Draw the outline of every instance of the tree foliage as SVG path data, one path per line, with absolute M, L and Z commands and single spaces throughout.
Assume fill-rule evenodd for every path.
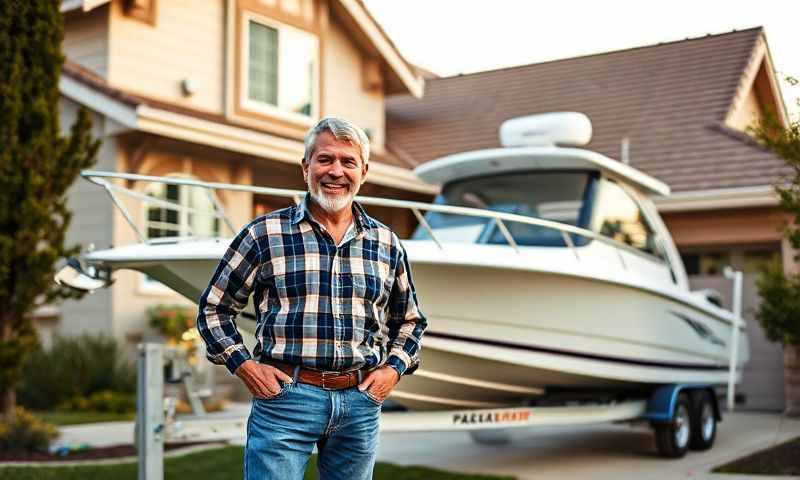
M 800 273 L 784 274 L 782 265 L 774 264 L 766 268 L 756 283 L 762 300 L 756 315 L 769 340 L 780 342 L 784 345 L 800 346 Z M 780 209 L 791 216 L 791 220 L 784 227 L 784 236 L 795 250 L 800 250 L 800 121 L 791 122 L 788 126 L 780 125 L 775 116 L 770 115 L 755 128 L 754 132 L 761 143 L 782 158 L 791 169 L 790 175 L 775 186 L 775 190 L 780 200 Z M 794 261 L 799 261 L 795 256 Z
M 9 412 L 14 404 L 14 388 L 26 355 L 36 345 L 36 335 L 30 319 L 33 309 L 77 294 L 53 283 L 54 266 L 60 258 L 78 253 L 78 247 L 65 247 L 65 234 L 71 219 L 66 204 L 66 192 L 81 170 L 92 165 L 99 143 L 91 137 L 90 117 L 84 109 L 80 111 L 69 136 L 61 135 L 59 115 L 59 77 L 64 58 L 61 52 L 63 21 L 59 10 L 60 0 L 0 1 L 0 306 L 0 411 Z

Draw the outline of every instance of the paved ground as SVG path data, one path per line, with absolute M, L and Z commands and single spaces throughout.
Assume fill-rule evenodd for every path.
M 737 480 L 745 478 L 761 478 L 708 474 L 712 468 L 752 452 L 800 435 L 800 420 L 790 420 L 776 414 L 737 413 L 728 415 L 720 426 L 715 447 L 707 452 L 691 452 L 681 460 L 666 460 L 657 456 L 650 428 L 606 424 L 588 427 L 553 428 L 515 431 L 510 445 L 478 445 L 464 432 L 440 433 L 383 433 L 378 459 L 394 463 L 423 465 L 456 471 L 512 475 L 522 479 L 554 478 L 559 479 L 668 479 L 687 478 Z M 70 443 L 86 442 L 97 446 L 131 442 L 134 428 L 129 421 L 84 426 L 65 427 L 60 441 Z M 248 405 L 234 405 L 238 412 L 246 414 Z M 776 480 L 781 477 L 762 477 Z
M 719 428 L 716 445 L 708 452 L 691 452 L 681 460 L 666 460 L 657 455 L 651 430 L 647 427 L 632 427 L 620 425 L 604 425 L 576 428 L 555 428 L 514 432 L 512 443 L 501 446 L 476 445 L 466 433 L 383 434 L 380 455 L 380 460 L 403 464 L 419 464 L 457 471 L 503 474 L 516 476 L 520 479 L 654 479 L 701 478 L 735 480 L 737 476 L 707 474 L 712 468 L 749 453 L 800 435 L 800 420 L 790 420 L 775 414 L 736 413 L 726 416 Z

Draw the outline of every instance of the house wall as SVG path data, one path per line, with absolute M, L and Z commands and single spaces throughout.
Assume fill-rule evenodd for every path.
M 773 208 L 745 208 L 714 211 L 680 212 L 664 213 L 662 217 L 676 244 L 679 248 L 696 246 L 713 245 L 749 244 L 776 242 L 780 242 L 781 238 L 779 228 L 784 218 L 782 214 Z
M 224 2 L 220 0 L 169 0 L 156 2 L 154 24 L 124 14 L 121 1 L 112 1 L 110 8 L 109 53 L 109 83 L 116 87 L 173 103 L 215 113 L 223 113 L 224 31 Z M 181 93 L 181 81 L 190 77 L 196 82 L 197 92 L 187 97 Z
M 82 178 L 78 178 L 67 192 L 67 207 L 74 214 L 64 240 L 67 245 L 79 244 L 83 250 L 93 245 L 98 249 L 105 249 L 112 245 L 112 232 L 109 227 L 112 223 L 112 206 L 105 191 L 98 186 Z M 66 300 L 58 306 L 60 320 L 53 329 L 55 333 L 62 335 L 74 335 L 84 333 L 110 333 L 112 318 L 112 292 L 107 289 L 101 289 L 79 300 Z M 104 119 L 100 115 L 92 114 L 93 135 L 103 141 L 97 155 L 97 162 L 92 168 L 100 170 L 113 170 L 115 166 L 116 152 L 115 143 L 104 136 Z M 62 97 L 59 103 L 61 130 L 67 133 L 77 117 L 78 105 L 74 102 Z
M 340 116 L 348 119 L 371 132 L 371 144 L 376 152 L 384 150 L 385 128 L 385 118 L 384 97 L 382 91 L 370 91 L 364 88 L 364 69 L 365 55 L 350 39 L 337 21 L 332 21 L 323 39 L 325 46 L 323 53 L 323 83 L 326 87 L 323 93 L 323 115 Z
M 748 127 L 754 127 L 762 117 L 763 107 L 758 98 L 755 91 L 751 89 L 747 96 L 743 100 L 739 108 L 733 115 L 730 120 L 730 126 L 741 131 L 746 131 Z
M 67 59 L 83 66 L 104 77 L 108 75 L 109 41 L 109 31 L 108 27 L 109 7 L 103 6 L 86 13 L 80 12 L 73 12 L 65 16 L 63 50 Z

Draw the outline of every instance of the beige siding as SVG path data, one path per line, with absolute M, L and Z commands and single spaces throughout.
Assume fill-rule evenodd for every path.
M 223 106 L 224 0 L 170 0 L 157 2 L 155 25 L 123 15 L 120 2 L 113 2 L 111 8 L 110 33 L 110 56 L 109 81 L 113 86 L 170 102 L 215 113 L 222 113 Z M 182 96 L 181 81 L 190 78 L 197 84 L 197 91 L 191 96 Z
M 751 89 L 739 108 L 730 120 L 731 127 L 744 132 L 749 127 L 754 127 L 761 118 L 763 109 L 756 95 L 756 91 Z
M 73 213 L 72 220 L 66 236 L 67 245 L 79 244 L 84 250 L 92 243 L 97 249 L 108 248 L 112 243 L 112 233 L 109 227 L 112 220 L 112 207 L 104 191 L 96 185 L 79 177 L 67 192 L 68 207 Z M 62 335 L 73 335 L 86 332 L 111 334 L 111 291 L 102 289 L 79 300 L 66 300 L 59 306 L 60 320 L 55 328 L 55 332 Z M 115 146 L 113 140 L 105 138 L 97 155 L 97 163 L 92 167 L 101 170 L 113 170 L 115 163 Z M 64 98 L 60 102 L 61 131 L 67 131 L 76 118 L 77 104 Z M 103 116 L 93 115 L 93 132 L 96 137 L 103 138 Z
M 363 87 L 363 72 L 362 61 L 364 54 L 353 43 L 336 21 L 330 24 L 327 35 L 324 39 L 322 92 L 323 116 L 339 116 L 349 119 L 372 133 L 372 144 L 376 151 L 383 151 L 385 134 L 384 96 L 382 92 L 367 92 Z
M 79 64 L 103 76 L 107 76 L 108 66 L 108 23 L 109 7 L 102 7 L 86 13 L 79 12 L 67 15 L 65 19 L 64 32 L 63 50 L 68 60 Z

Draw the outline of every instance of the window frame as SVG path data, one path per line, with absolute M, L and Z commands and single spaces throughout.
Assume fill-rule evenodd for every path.
M 240 35 L 240 41 L 242 46 L 240 50 L 239 75 L 240 82 L 239 95 L 239 103 L 243 109 L 259 114 L 278 118 L 283 120 L 308 126 L 312 125 L 319 116 L 320 106 L 320 39 L 316 33 L 277 21 L 267 16 L 251 11 L 244 11 L 241 16 Z M 286 30 L 292 30 L 308 36 L 314 41 L 314 62 L 313 77 L 311 81 L 312 86 L 311 111 L 309 115 L 291 112 L 281 108 L 280 104 L 281 84 L 280 79 L 282 68 L 281 47 L 281 40 Z M 250 21 L 277 30 L 278 46 L 277 78 L 276 80 L 278 105 L 274 105 L 249 98 L 249 72 L 250 60 L 249 56 L 250 34 Z

